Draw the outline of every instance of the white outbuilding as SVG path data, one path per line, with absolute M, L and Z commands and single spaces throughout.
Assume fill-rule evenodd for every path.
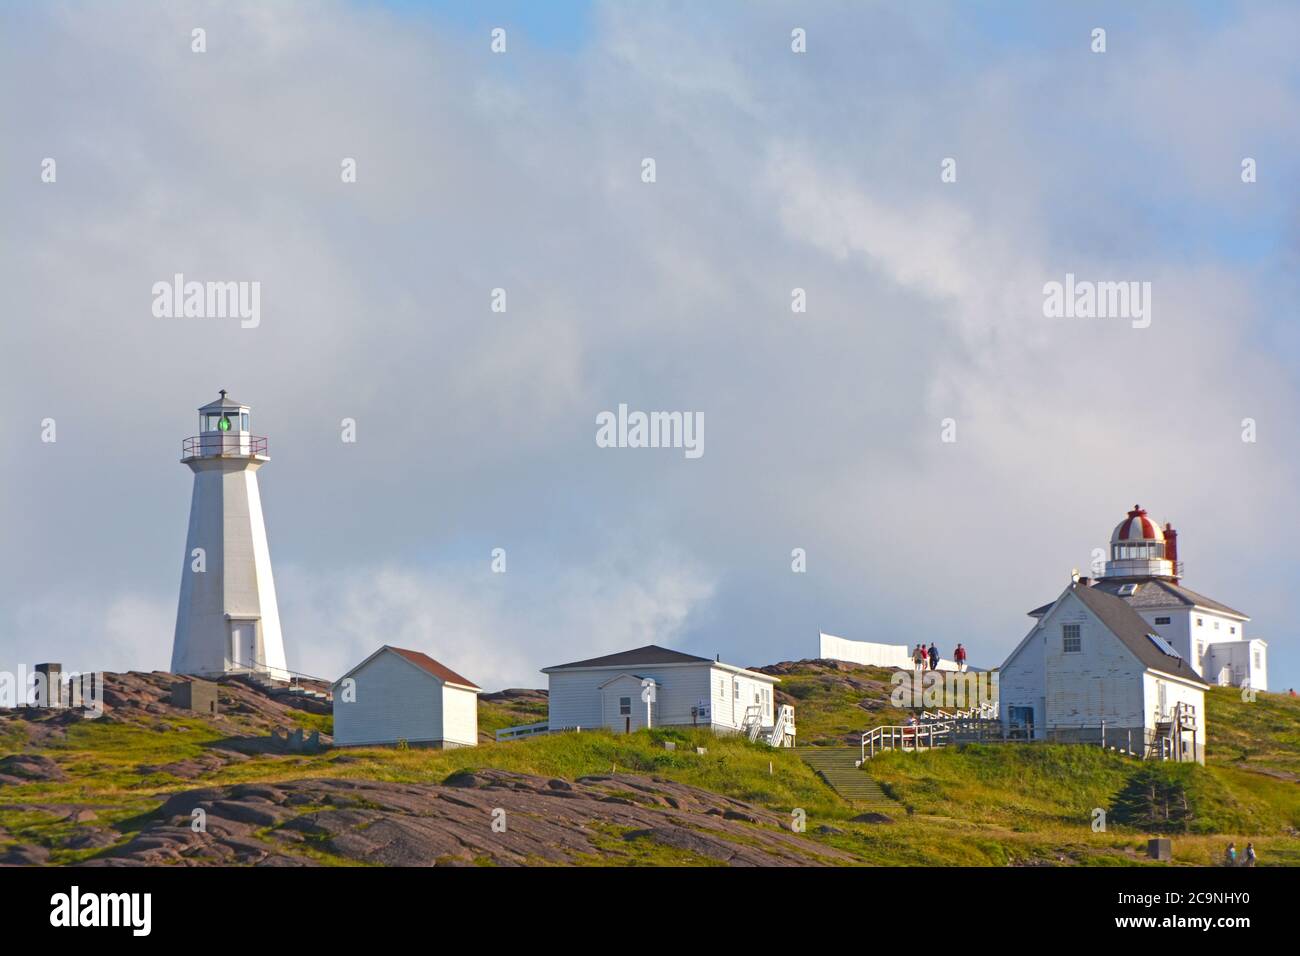
M 794 735 L 792 707 L 778 708 L 774 702 L 774 688 L 780 679 L 763 673 L 653 645 L 542 669 L 549 681 L 549 730 L 602 728 L 627 734 L 649 726 L 693 726 L 725 732 L 749 731 L 757 727 L 771 743 L 790 743 Z
M 334 744 L 338 746 L 390 745 L 405 742 L 412 746 L 443 748 L 475 746 L 478 740 L 477 697 L 481 688 L 422 652 L 385 645 L 347 672 L 333 686 Z
M 999 672 L 999 708 L 1004 730 L 1009 737 L 1100 744 L 1144 756 L 1204 763 L 1206 731 L 1204 697 L 1206 683 L 1171 643 L 1159 634 L 1130 604 L 1093 581 L 1083 578 L 1071 582 L 1052 604 L 1035 612 L 1037 623 L 1003 663 Z

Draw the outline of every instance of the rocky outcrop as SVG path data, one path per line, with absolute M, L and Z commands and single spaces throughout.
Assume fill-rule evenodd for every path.
M 319 779 L 191 790 L 171 796 L 130 840 L 89 861 L 90 865 L 310 865 L 329 862 L 411 866 L 493 864 L 497 865 L 568 864 L 588 860 L 613 865 L 641 858 L 647 853 L 672 853 L 672 861 L 774 866 L 855 863 L 851 856 L 790 831 L 790 818 L 734 799 L 659 778 L 630 775 L 589 776 L 573 782 L 495 770 L 458 773 L 441 784 L 407 784 L 360 780 Z
M 46 756 L 31 754 L 15 754 L 0 758 L 0 786 L 38 782 L 60 781 L 66 779 L 66 775 L 54 760 Z

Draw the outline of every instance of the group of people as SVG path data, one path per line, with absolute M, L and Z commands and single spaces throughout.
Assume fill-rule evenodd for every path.
M 936 644 L 932 642 L 927 650 L 923 643 L 918 643 L 913 650 L 912 657 L 915 669 L 918 673 L 927 670 L 937 670 L 940 658 L 939 651 Z M 965 673 L 967 668 L 966 661 L 968 655 L 962 643 L 958 643 L 954 655 L 954 660 L 960 672 Z
M 1248 843 L 1243 854 L 1239 855 L 1234 843 L 1230 842 L 1225 852 L 1224 866 L 1243 866 L 1252 867 L 1256 865 L 1257 857 L 1252 841 Z

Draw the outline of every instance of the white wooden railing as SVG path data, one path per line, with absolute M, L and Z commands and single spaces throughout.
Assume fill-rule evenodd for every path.
M 535 724 L 513 726 L 496 731 L 495 736 L 498 742 L 518 739 L 551 733 L 574 732 L 580 732 L 582 727 L 576 726 L 551 728 L 548 722 L 540 722 Z
M 794 708 L 790 705 L 780 705 L 775 722 L 768 739 L 769 745 L 775 747 L 794 746 L 795 734 Z

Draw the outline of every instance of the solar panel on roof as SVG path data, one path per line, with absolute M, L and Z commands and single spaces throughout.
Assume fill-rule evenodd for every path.
M 1164 654 L 1180 660 L 1181 656 L 1175 648 L 1166 640 L 1162 637 L 1152 633 L 1148 633 L 1148 637 Z

